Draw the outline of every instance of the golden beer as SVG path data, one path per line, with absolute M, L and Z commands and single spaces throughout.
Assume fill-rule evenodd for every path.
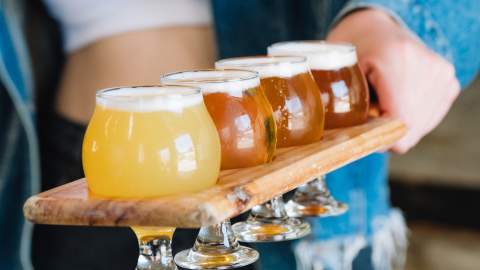
M 260 76 L 262 88 L 268 100 L 272 107 L 277 129 L 277 147 L 286 147 L 307 144 L 320 140 L 323 134 L 324 120 L 324 111 L 320 96 L 320 92 L 310 71 L 304 57 L 294 56 L 258 56 L 256 57 L 244 57 L 225 59 L 216 62 L 216 68 L 238 68 L 252 70 L 258 72 Z
M 206 107 L 214 122 L 220 137 L 222 154 L 221 169 L 228 169 L 248 167 L 263 164 L 272 160 L 276 143 L 276 130 L 271 107 L 263 92 L 260 88 L 259 76 L 253 72 L 241 70 L 227 70 L 223 71 L 211 70 L 201 70 L 167 74 L 161 78 L 161 83 L 169 83 L 198 86 L 202 89 Z
M 369 102 L 369 94 L 366 80 L 358 65 L 356 50 L 354 46 L 346 43 L 331 43 L 320 41 L 299 41 L 297 42 L 282 42 L 274 44 L 268 48 L 269 55 L 299 55 L 307 57 L 310 68 L 322 94 L 322 99 L 325 106 L 325 125 L 327 129 L 345 127 L 360 124 L 367 122 Z
M 145 87 L 110 89 L 99 92 L 95 111 L 86 131 L 83 147 L 83 165 L 90 191 L 96 195 L 118 198 L 146 198 L 186 192 L 195 192 L 215 184 L 219 173 L 220 159 L 220 144 L 214 125 L 204 105 L 201 95 L 188 88 L 171 86 L 167 87 Z

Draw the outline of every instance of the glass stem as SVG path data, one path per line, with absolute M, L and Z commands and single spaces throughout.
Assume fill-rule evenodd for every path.
M 283 198 L 281 195 L 275 197 L 269 201 L 263 204 L 253 207 L 251 211 L 251 215 L 250 216 L 255 219 L 277 219 L 288 218 L 287 215 L 284 203 Z
M 300 192 L 313 194 L 318 193 L 316 194 L 321 193 L 322 195 L 329 196 L 330 194 L 325 181 L 325 176 L 321 176 L 305 184 L 298 187 L 297 190 Z
M 166 236 L 164 237 L 147 241 L 140 241 L 139 244 L 140 253 L 137 265 L 136 270 L 178 270 L 173 260 L 171 245 L 171 241 L 170 237 Z
M 201 227 L 193 249 L 194 251 L 198 251 L 204 253 L 213 253 L 217 254 L 219 251 L 219 249 L 230 250 L 234 250 L 238 248 L 239 244 L 232 230 L 230 220 L 226 220 L 221 223 L 205 227 Z
M 230 220 L 226 220 L 221 223 L 201 228 L 194 245 L 192 249 L 182 251 L 176 254 L 175 259 L 176 263 L 183 268 L 190 269 L 230 269 L 240 267 L 254 263 L 258 258 L 258 252 L 250 248 L 244 247 L 239 244 L 230 224 Z

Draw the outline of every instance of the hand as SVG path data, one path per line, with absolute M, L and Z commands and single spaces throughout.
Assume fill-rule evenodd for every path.
M 452 64 L 425 46 L 418 38 L 394 21 L 389 15 L 382 11 L 374 9 L 367 9 L 354 12 L 343 19 L 330 33 L 327 40 L 349 42 L 356 46 L 359 59 L 359 65 L 370 83 L 375 89 L 378 96 L 381 114 L 399 119 L 407 125 L 407 133 L 403 138 L 393 145 L 392 151 L 398 153 L 404 153 L 417 144 L 419 140 L 436 127 L 447 113 L 460 91 L 460 85 L 455 76 L 455 71 Z

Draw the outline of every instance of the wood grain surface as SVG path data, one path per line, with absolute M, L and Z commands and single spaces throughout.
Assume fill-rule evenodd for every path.
M 315 177 L 329 172 L 376 151 L 386 149 L 404 134 L 406 128 L 400 121 L 383 118 L 372 118 L 365 124 L 349 128 L 326 131 L 324 138 L 321 142 L 303 146 L 279 149 L 272 163 L 244 169 L 222 171 L 218 184 L 213 187 L 197 193 L 176 195 L 152 199 L 126 200 L 97 198 L 89 194 L 85 179 L 81 179 L 36 195 L 28 199 L 24 206 L 24 216 L 34 223 L 98 226 L 168 226 L 190 228 L 213 224 L 247 211 L 254 206 L 293 189 L 307 182 Z

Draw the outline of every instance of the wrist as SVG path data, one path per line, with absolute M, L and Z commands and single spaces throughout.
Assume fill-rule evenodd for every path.
M 373 23 L 397 23 L 394 18 L 391 17 L 390 14 L 381 9 L 375 8 L 362 8 L 364 9 L 359 9 L 352 12 L 346 15 L 344 18 L 351 16 L 356 19 L 370 21 Z
M 362 8 L 349 13 L 345 16 L 335 25 L 327 36 L 327 40 L 332 41 L 344 41 L 351 42 L 357 38 L 365 37 L 365 34 L 369 34 L 374 30 L 380 28 L 384 29 L 401 27 L 388 13 L 380 9 L 374 8 Z

